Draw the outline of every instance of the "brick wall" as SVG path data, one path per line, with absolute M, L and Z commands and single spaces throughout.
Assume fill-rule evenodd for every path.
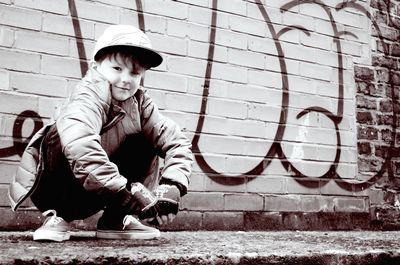
M 397 214 L 397 178 L 400 174 L 397 131 L 398 89 L 400 82 L 399 61 L 400 47 L 396 42 L 399 30 L 398 7 L 397 1 L 381 0 L 343 1 L 339 0 L 309 1 L 223 0 L 113 0 L 59 0 L 0 0 L 0 209 L 2 216 L 0 227 L 4 229 L 22 229 L 34 227 L 43 219 L 30 203 L 15 214 L 8 209 L 7 189 L 24 148 L 32 133 L 50 121 L 58 105 L 68 94 L 85 72 L 96 40 L 108 24 L 131 24 L 143 29 L 152 41 L 154 48 L 163 54 L 164 60 L 161 66 L 146 73 L 144 84 L 162 111 L 177 122 L 191 140 L 196 159 L 189 192 L 183 199 L 179 216 L 168 229 L 322 229 L 386 228 L 385 224 L 394 220 L 393 214 Z M 95 219 L 76 224 L 82 227 L 90 227 Z

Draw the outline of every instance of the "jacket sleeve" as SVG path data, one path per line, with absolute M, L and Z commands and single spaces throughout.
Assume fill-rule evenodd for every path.
M 72 97 L 70 101 L 64 106 L 56 120 L 57 129 L 59 134 L 64 153 L 76 178 L 80 181 L 86 190 L 95 192 L 99 194 L 109 194 L 118 192 L 126 186 L 127 179 L 120 175 L 117 167 L 114 163 L 110 162 L 108 157 L 101 145 L 100 131 L 106 120 L 106 110 L 107 104 L 100 96 L 89 89 L 82 91 Z M 96 87 L 91 89 L 103 89 L 108 90 L 108 86 Z
M 141 112 L 142 129 L 144 133 L 154 145 L 160 156 L 164 158 L 164 166 L 161 175 L 163 180 L 175 182 L 181 185 L 185 188 L 184 193 L 186 193 L 188 186 L 193 163 L 193 155 L 191 149 L 191 144 L 187 138 L 180 129 L 176 123 L 161 114 L 156 106 L 148 95 L 145 92 L 142 97 Z

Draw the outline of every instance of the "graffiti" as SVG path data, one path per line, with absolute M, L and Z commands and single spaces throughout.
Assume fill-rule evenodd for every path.
M 3 148 L 0 149 L 0 157 L 8 157 L 13 155 L 17 155 L 22 156 L 22 154 L 30 138 L 32 138 L 35 133 L 43 126 L 43 122 L 40 116 L 36 112 L 27 110 L 28 111 L 24 111 L 18 115 L 14 123 L 13 130 L 13 145 L 9 147 Z M 28 140 L 22 140 L 23 136 L 22 134 L 22 130 L 24 123 L 29 119 L 33 120 L 34 124 L 33 129 L 31 133 L 27 138 Z
M 307 30 L 298 25 L 285 28 L 276 33 L 267 11 L 261 1 L 255 0 L 274 40 L 279 59 L 279 63 L 282 75 L 282 101 L 279 121 L 279 125 L 274 138 L 274 142 L 261 162 L 252 169 L 240 176 L 228 176 L 224 173 L 218 172 L 209 165 L 203 156 L 198 144 L 205 119 L 209 86 L 210 82 L 214 52 L 214 46 L 216 33 L 217 9 L 217 0 L 213 0 L 210 41 L 208 57 L 209 60 L 206 71 L 201 109 L 195 136 L 192 142 L 194 148 L 198 153 L 196 157 L 197 161 L 200 166 L 214 181 L 227 185 L 239 185 L 255 179 L 247 176 L 258 175 L 264 171 L 268 166 L 272 159 L 278 158 L 286 170 L 292 172 L 292 176 L 301 184 L 310 188 L 318 188 L 328 183 L 328 181 L 322 182 L 312 182 L 308 181 L 308 176 L 300 172 L 286 156 L 281 144 L 286 125 L 287 117 L 286 109 L 289 101 L 289 83 L 287 77 L 287 68 L 285 58 L 285 54 L 279 40 L 280 36 L 291 30 L 296 29 L 301 30 L 304 34 L 309 34 Z M 373 185 L 377 180 L 381 178 L 385 170 L 391 170 L 390 163 L 391 155 L 388 156 L 381 170 L 378 174 L 367 181 L 360 183 L 352 183 L 344 181 L 336 181 L 343 179 L 337 172 L 337 167 L 341 153 L 341 137 L 339 129 L 339 125 L 342 121 L 344 105 L 343 102 L 343 90 L 344 86 L 343 75 L 343 58 L 340 38 L 346 34 L 355 37 L 355 35 L 346 31 L 339 31 L 333 16 L 330 10 L 322 1 L 314 0 L 305 0 L 303 1 L 292 1 L 286 4 L 281 7 L 281 13 L 286 12 L 296 6 L 303 4 L 315 4 L 320 6 L 328 16 L 334 33 L 334 41 L 336 46 L 338 65 L 338 94 L 337 113 L 335 114 L 328 110 L 320 107 L 309 107 L 303 110 L 297 115 L 297 119 L 314 112 L 323 114 L 333 123 L 336 134 L 336 153 L 334 158 L 328 171 L 318 179 L 334 180 L 341 188 L 350 191 L 361 191 Z M 370 19 L 377 30 L 380 39 L 384 46 L 382 35 L 378 26 L 369 12 L 362 6 L 354 1 L 349 1 L 337 5 L 336 11 L 348 8 L 352 8 L 362 12 Z M 392 128 L 392 132 L 395 133 L 397 124 L 393 121 Z M 392 137 L 391 151 L 394 147 L 394 134 Z M 394 95 L 393 86 L 392 86 L 392 99 Z M 386 55 L 388 55 L 386 48 L 385 50 Z M 395 112 L 392 117 L 396 117 Z
M 281 42 L 282 37 L 292 31 L 297 31 L 310 37 L 310 31 L 300 25 L 290 25 L 278 31 L 262 1 L 254 0 L 272 38 L 279 69 L 281 86 L 280 111 L 271 145 L 265 149 L 265 154 L 254 167 L 238 175 L 229 175 L 214 168 L 209 164 L 201 149 L 200 141 L 207 116 L 206 110 L 209 102 L 210 84 L 212 77 L 216 46 L 218 13 L 218 0 L 212 0 L 208 53 L 204 78 L 201 104 L 194 136 L 192 140 L 193 149 L 197 163 L 204 173 L 212 180 L 224 185 L 238 185 L 252 181 L 266 170 L 273 160 L 278 159 L 284 168 L 298 183 L 309 188 L 319 188 L 333 180 L 343 189 L 349 191 L 360 191 L 370 187 L 386 173 L 392 175 L 390 164 L 395 147 L 394 142 L 397 123 L 395 109 L 393 107 L 392 138 L 390 148 L 380 171 L 368 180 L 360 183 L 355 183 L 348 181 L 337 172 L 343 150 L 340 126 L 343 120 L 344 110 L 344 57 L 342 51 L 342 40 L 345 35 L 357 39 L 356 35 L 348 31 L 339 29 L 332 12 L 333 10 L 321 0 L 292 0 L 280 7 L 280 12 L 284 14 L 294 8 L 307 4 L 315 5 L 319 7 L 327 17 L 333 33 L 332 40 L 336 53 L 337 72 L 336 76 L 337 86 L 337 101 L 334 110 L 318 106 L 310 106 L 300 110 L 295 116 L 296 120 L 305 119 L 314 113 L 323 117 L 332 125 L 332 138 L 335 142 L 335 149 L 328 167 L 318 178 L 319 181 L 309 181 L 311 176 L 301 170 L 291 159 L 283 145 L 288 122 L 288 110 L 292 87 L 288 77 L 288 64 L 285 50 Z M 72 20 L 80 62 L 81 75 L 84 75 L 88 69 L 87 58 L 83 44 L 83 38 L 79 20 L 79 16 L 74 0 L 67 0 Z M 389 55 L 388 47 L 384 41 L 378 25 L 369 11 L 355 0 L 339 3 L 333 11 L 353 10 L 361 13 L 370 20 L 377 33 L 385 54 Z M 36 113 L 27 111 L 19 115 L 13 130 L 15 138 L 21 138 L 21 128 L 24 121 L 23 117 L 34 117 L 35 127 L 32 134 L 43 125 Z M 25 142 L 15 142 L 13 146 L 0 150 L 0 157 L 16 154 L 21 155 Z M 135 0 L 139 27 L 144 31 L 146 30 L 143 12 L 143 5 L 141 0 Z M 386 0 L 386 9 L 390 15 L 390 0 Z M 395 92 L 394 85 L 391 85 L 391 96 L 394 100 Z M 391 16 L 390 19 L 391 23 L 398 27 Z

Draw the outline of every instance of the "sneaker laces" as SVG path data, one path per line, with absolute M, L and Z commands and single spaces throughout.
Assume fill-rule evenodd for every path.
M 123 225 L 124 225 L 122 229 L 124 230 L 126 226 L 132 223 L 136 224 L 141 225 L 141 224 L 136 218 L 131 215 L 126 215 L 123 220 Z
M 56 211 L 54 210 L 48 210 L 42 213 L 43 216 L 48 216 L 44 223 L 47 224 L 52 225 L 56 225 L 64 221 L 63 218 L 57 216 Z M 50 215 L 51 214 L 53 215 Z
M 163 195 L 168 192 L 168 186 L 166 185 L 161 185 L 159 186 L 154 190 L 155 196 L 159 199 L 165 196 Z

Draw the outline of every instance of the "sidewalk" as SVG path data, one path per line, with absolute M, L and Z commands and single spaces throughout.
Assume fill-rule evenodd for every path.
M 94 239 L 94 231 L 73 232 L 70 241 L 59 243 L 42 243 L 32 241 L 31 232 L 0 232 L 0 264 L 172 264 L 308 264 L 400 264 L 400 231 L 372 232 L 367 231 L 321 232 L 288 231 L 270 232 L 233 232 L 217 231 L 185 232 L 162 232 L 161 238 L 156 240 L 138 241 L 100 240 Z

